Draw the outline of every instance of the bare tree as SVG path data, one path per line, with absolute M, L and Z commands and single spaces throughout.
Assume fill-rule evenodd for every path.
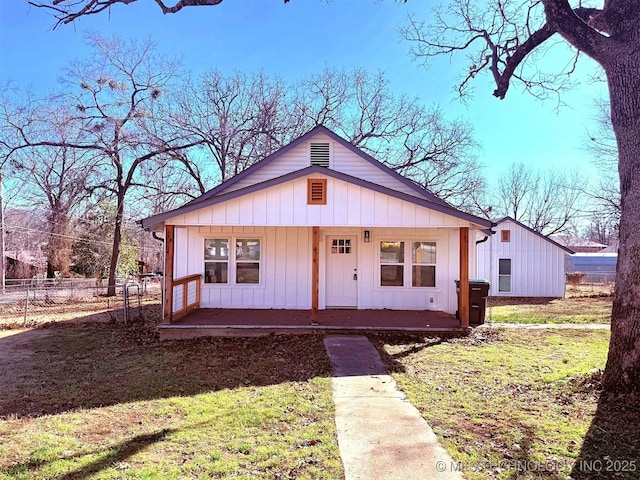
M 615 137 L 611 122 L 609 102 L 599 98 L 596 102 L 597 113 L 596 117 L 595 128 L 589 132 L 589 140 L 587 144 L 587 148 L 594 158 L 594 163 L 598 171 L 598 183 L 589 190 L 589 195 L 594 199 L 597 209 L 597 213 L 601 218 L 596 224 L 601 225 L 609 225 L 617 233 L 617 227 L 620 221 L 621 210 L 620 185 L 617 169 L 618 151 Z
M 90 60 L 72 65 L 67 76 L 68 81 L 79 90 L 75 97 L 78 111 L 87 123 L 84 129 L 90 143 L 96 145 L 103 158 L 104 180 L 93 188 L 104 188 L 115 198 L 116 210 L 112 252 L 109 273 L 110 295 L 115 293 L 116 274 L 122 238 L 122 229 L 127 195 L 132 188 L 145 188 L 145 180 L 139 178 L 140 168 L 151 159 L 192 147 L 198 143 L 182 133 L 173 131 L 170 137 L 159 137 L 156 133 L 158 129 L 154 122 L 159 118 L 153 115 L 158 109 L 157 104 L 167 92 L 178 71 L 179 64 L 154 56 L 154 45 L 149 41 L 138 45 L 126 43 L 117 38 L 106 39 L 93 34 L 91 40 L 96 50 L 96 56 Z
M 475 205 L 470 199 L 484 188 L 484 180 L 475 154 L 476 144 L 469 125 L 460 120 L 448 121 L 439 109 L 425 107 L 418 100 L 395 96 L 389 89 L 387 80 L 383 74 L 372 75 L 363 70 L 345 71 L 327 69 L 303 79 L 289 87 L 277 78 L 268 78 L 262 74 L 251 77 L 237 73 L 227 77 L 216 71 L 209 71 L 196 82 L 190 81 L 182 87 L 176 114 L 164 116 L 202 143 L 199 149 L 189 151 L 182 164 L 186 172 L 193 177 L 200 192 L 204 192 L 214 180 L 227 180 L 318 124 L 323 124 L 349 140 L 353 144 L 456 206 L 473 209 Z M 215 169 L 206 168 L 212 158 Z
M 287 114 L 285 85 L 277 78 L 271 79 L 262 74 L 249 77 L 238 72 L 226 78 L 220 71 L 213 70 L 206 73 L 197 81 L 189 81 L 182 87 L 176 114 L 171 117 L 177 128 L 187 132 L 200 141 L 201 157 L 208 164 L 212 158 L 216 169 L 203 168 L 202 162 L 189 162 L 185 157 L 183 165 L 195 180 L 201 194 L 207 189 L 207 185 L 216 180 L 223 181 L 241 172 L 257 160 L 272 153 L 283 145 L 288 136 L 290 118 Z
M 62 24 L 67 24 L 72 22 L 83 16 L 98 14 L 104 11 L 110 12 L 112 7 L 116 5 L 128 5 L 136 2 L 139 0 L 50 0 L 46 1 L 32 0 L 27 0 L 27 3 L 38 8 L 44 8 L 54 15 L 57 20 L 56 24 L 54 28 Z M 195 6 L 213 6 L 221 4 L 223 0 L 175 0 L 171 2 L 159 0 L 155 0 L 156 4 L 164 14 L 176 13 L 186 7 Z M 286 4 L 290 0 L 283 0 Z
M 617 244 L 618 235 L 617 234 L 618 224 L 614 221 L 612 217 L 605 217 L 598 213 L 592 215 L 590 222 L 586 228 L 584 234 L 585 238 L 588 240 L 600 243 L 609 246 Z
M 496 216 L 508 216 L 523 223 L 538 232 L 546 236 L 567 232 L 573 225 L 573 221 L 582 213 L 580 208 L 582 193 L 586 187 L 587 181 L 578 171 L 569 172 L 536 170 L 521 163 L 513 163 L 506 173 L 498 178 L 497 186 L 493 201 Z
M 473 136 L 472 127 L 462 120 L 448 121 L 439 108 L 423 106 L 416 98 L 398 97 L 390 90 L 385 76 L 380 73 L 372 75 L 361 69 L 357 69 L 352 72 L 326 70 L 299 82 L 292 102 L 291 123 L 294 132 L 321 123 L 335 131 L 361 149 L 455 206 L 477 212 L 474 200 L 480 196 L 486 185 L 475 152 L 478 146 Z M 305 119 L 296 124 L 295 119 Z
M 6 98 L 2 102 L 3 124 L 23 125 L 18 131 L 26 138 L 31 138 L 36 143 L 38 139 L 47 138 L 59 142 L 60 146 L 42 145 L 16 150 L 10 158 L 11 175 L 22 184 L 20 194 L 22 202 L 29 204 L 30 208 L 44 213 L 47 222 L 49 237 L 46 247 L 47 263 L 47 277 L 53 278 L 55 272 L 65 275 L 69 273 L 69 266 L 71 262 L 71 249 L 74 231 L 72 217 L 80 207 L 87 194 L 86 186 L 94 171 L 96 161 L 92 151 L 76 149 L 66 146 L 82 140 L 77 137 L 80 133 L 75 127 L 75 122 L 68 106 L 62 103 L 60 98 L 52 97 L 35 104 L 27 104 L 29 108 L 19 108 L 9 111 L 10 100 Z
M 96 173 L 89 188 L 93 191 L 105 190 L 111 195 L 116 206 L 113 241 L 109 272 L 109 294 L 114 295 L 126 200 L 130 191 L 137 188 L 144 189 L 147 183 L 140 176 L 142 166 L 155 158 L 173 155 L 198 143 L 183 132 L 162 126 L 161 106 L 178 71 L 179 64 L 154 56 L 154 44 L 149 41 L 139 44 L 125 42 L 117 38 L 107 39 L 91 34 L 89 40 L 95 51 L 94 58 L 73 63 L 68 69 L 65 78 L 68 92 L 65 96 L 65 101 L 75 106 L 75 114 L 72 119 L 77 132 L 74 137 L 64 139 L 30 135 L 29 122 L 10 125 L 19 141 L 12 146 L 5 146 L 5 155 L 12 158 L 24 149 L 51 147 L 91 152 L 97 158 Z
M 617 143 L 621 201 L 620 244 L 612 319 L 612 332 L 604 382 L 605 389 L 611 392 L 640 392 L 640 351 L 637 347 L 640 337 L 640 318 L 636 313 L 640 308 L 640 297 L 636 293 L 640 287 L 640 239 L 640 169 L 636 168 L 640 160 L 640 104 L 637 100 L 637 93 L 640 89 L 640 57 L 636 54 L 640 46 L 640 3 L 623 0 L 608 0 L 596 3 L 602 7 L 583 6 L 581 2 L 574 2 L 574 6 L 567 0 L 542 0 L 538 2 L 521 2 L 514 0 L 491 0 L 488 5 L 468 0 L 453 0 L 446 11 L 436 11 L 433 26 L 414 20 L 404 32 L 404 37 L 415 43 L 415 55 L 426 60 L 436 55 L 448 55 L 464 52 L 471 60 L 460 84 L 462 92 L 474 77 L 488 72 L 495 83 L 494 97 L 504 98 L 512 82 L 516 82 L 536 95 L 558 92 L 571 78 L 565 74 L 574 70 L 575 62 L 569 61 L 564 71 L 552 70 L 550 74 L 543 74 L 539 66 L 543 64 L 540 54 L 559 36 L 564 40 L 562 44 L 573 49 L 574 60 L 579 52 L 587 55 L 601 66 L 608 82 L 611 111 L 611 120 Z

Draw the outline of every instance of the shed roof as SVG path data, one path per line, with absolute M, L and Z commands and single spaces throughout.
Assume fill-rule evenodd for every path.
M 548 237 L 547 237 L 536 231 L 524 224 L 508 216 L 504 217 L 493 221 L 498 224 L 506 222 L 510 222 L 515 224 L 519 226 L 542 239 L 559 248 L 570 254 L 575 252 L 568 247 L 557 242 Z

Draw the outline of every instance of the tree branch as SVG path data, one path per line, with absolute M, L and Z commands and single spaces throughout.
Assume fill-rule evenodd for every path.
M 583 20 L 579 15 L 579 13 L 593 19 L 594 9 L 588 9 L 575 11 L 569 4 L 567 0 L 542 0 L 548 24 L 572 45 L 579 50 L 585 53 L 598 62 L 602 64 L 604 47 L 608 39 Z

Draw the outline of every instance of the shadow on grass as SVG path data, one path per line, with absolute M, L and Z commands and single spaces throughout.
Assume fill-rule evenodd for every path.
M 160 343 L 153 325 L 138 322 L 130 324 L 97 322 L 89 315 L 84 318 L 84 323 L 67 324 L 63 323 L 0 337 L 0 385 L 12 385 L 0 397 L 0 417 L 15 418 L 59 413 L 80 408 L 90 408 L 143 400 L 166 398 L 179 395 L 191 395 L 238 387 L 274 385 L 294 381 L 303 382 L 318 376 L 331 376 L 332 368 L 324 349 L 321 336 L 274 336 L 250 338 L 208 338 Z
M 417 353 L 425 349 L 459 338 L 457 335 L 443 335 L 435 337 L 426 337 L 422 335 L 396 334 L 369 334 L 367 336 L 378 352 L 389 373 L 404 373 L 406 370 L 402 361 L 404 358 Z M 393 353 L 388 353 L 386 346 L 390 346 L 392 350 L 398 350 Z
M 158 442 L 174 431 L 171 429 L 163 429 L 155 433 L 139 435 L 108 448 L 100 458 L 84 466 L 63 475 L 55 477 L 65 480 L 79 480 L 87 478 L 91 475 L 96 474 L 105 469 L 124 462 L 128 459 L 149 446 Z M 31 460 L 25 463 L 14 466 L 10 469 L 9 474 L 21 472 L 27 470 L 31 471 L 37 468 L 41 468 L 51 462 L 43 460 Z M 75 456 L 76 457 L 91 455 L 97 455 L 101 453 L 100 451 L 94 451 L 90 452 L 84 452 Z
M 640 401 L 636 398 L 610 396 L 603 393 L 600 397 L 595 415 L 585 437 L 581 450 L 571 473 L 571 479 L 578 480 L 611 479 L 640 479 Z

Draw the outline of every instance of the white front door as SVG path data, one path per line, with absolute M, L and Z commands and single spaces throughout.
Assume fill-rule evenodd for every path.
M 357 308 L 357 267 L 356 238 L 347 236 L 328 237 L 327 245 L 328 245 L 326 268 L 326 306 L 329 308 L 335 307 L 344 308 Z

